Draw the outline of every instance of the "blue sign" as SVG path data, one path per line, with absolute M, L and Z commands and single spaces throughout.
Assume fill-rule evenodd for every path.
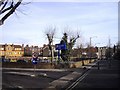
M 33 64 L 37 64 L 37 61 L 33 60 L 32 62 Z
M 60 60 L 60 50 L 67 50 L 67 47 L 65 43 L 61 43 L 63 44 L 57 44 L 55 45 L 56 49 L 57 51 L 58 49 L 58 60 Z
M 56 44 L 56 50 L 66 50 L 67 49 L 66 44 Z
M 37 64 L 37 58 L 32 58 L 32 62 L 33 64 Z

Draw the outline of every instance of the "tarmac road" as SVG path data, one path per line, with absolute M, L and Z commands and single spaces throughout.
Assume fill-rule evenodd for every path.
M 84 69 L 84 67 L 76 68 L 68 69 L 36 69 L 36 71 L 34 74 L 34 69 L 29 68 L 25 69 L 27 68 L 1 68 L 3 69 L 2 72 L 2 87 L 3 85 L 2 89 L 4 90 L 8 90 L 8 88 L 16 88 L 21 90 L 25 90 L 36 89 L 36 88 L 40 89 L 49 90 L 51 87 L 51 89 L 55 89 L 57 90 L 63 88 L 65 89 L 66 87 L 67 86 L 78 78 L 89 69 L 96 63 L 93 63 L 93 64 L 86 66 L 84 66 L 88 68 L 88 69 Z M 34 75 L 35 73 L 36 77 L 32 75 Z
M 55 90 L 61 89 L 61 88 L 64 89 L 76 80 L 77 80 L 77 78 L 81 77 L 82 74 L 88 71 L 90 72 L 88 73 L 87 73 L 85 77 L 72 88 L 66 90 L 78 89 L 76 90 L 83 88 L 103 88 L 119 88 L 119 79 L 120 81 L 119 72 L 120 68 L 119 70 L 120 61 L 116 60 L 114 60 L 110 62 L 106 60 L 101 60 L 99 63 L 99 69 L 96 63 L 90 64 L 83 67 L 86 67 L 86 69 L 82 68 L 77 68 L 65 70 L 64 68 L 63 70 L 53 69 L 49 70 L 43 69 L 44 70 L 40 69 L 36 70 L 36 77 L 32 76 L 30 76 L 34 74 L 34 71 L 30 69 L 28 70 L 23 70 L 7 69 L 3 69 L 2 75 L 4 76 L 2 78 L 3 90 L 8 90 L 4 88 L 18 88 L 24 90 L 30 90 L 34 88 L 42 89 L 47 90 L 48 90 L 51 88 L 56 88 Z M 62 87 L 63 85 L 63 88 Z
M 89 74 L 72 89 L 71 90 L 77 89 L 88 88 L 88 89 L 93 88 L 116 88 L 114 89 L 120 88 L 119 83 L 120 85 L 120 75 L 119 77 L 120 72 L 119 69 L 120 71 L 119 64 L 120 66 L 120 61 L 116 60 L 111 60 L 111 62 L 110 62 L 106 60 L 103 60 L 99 62 L 100 67 L 98 71 L 98 68 L 96 64 L 93 68 L 92 67 L 90 73 L 87 73 Z
M 24 90 L 28 89 L 28 90 L 32 88 L 40 88 L 42 89 L 48 87 L 50 82 L 51 82 L 57 79 L 70 73 L 72 72 L 70 71 L 45 71 L 47 70 L 43 71 L 44 70 L 40 71 L 36 71 L 35 74 L 36 72 L 36 77 L 30 75 L 34 75 L 34 71 L 23 71 L 19 70 L 21 71 L 17 70 L 3 70 L 2 75 L 2 86 L 3 90 L 7 90 L 9 88 L 23 88 L 23 90 L 26 89 Z

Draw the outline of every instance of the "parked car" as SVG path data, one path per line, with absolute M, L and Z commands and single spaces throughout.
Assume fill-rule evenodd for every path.
M 24 60 L 17 60 L 17 63 L 28 63 Z
M 51 61 L 47 59 L 39 59 L 39 62 L 43 63 L 47 63 Z
M 10 59 L 2 59 L 2 62 L 10 62 Z
M 10 62 L 17 62 L 17 60 L 11 59 Z

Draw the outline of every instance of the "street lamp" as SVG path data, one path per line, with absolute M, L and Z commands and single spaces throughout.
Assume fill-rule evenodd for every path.
M 94 37 L 90 37 L 90 48 L 92 45 L 92 38 L 97 38 L 97 36 L 92 36 Z
M 90 45 L 89 49 L 90 59 L 90 64 L 91 62 L 91 58 L 92 54 L 90 50 L 90 49 L 92 45 L 91 46 L 92 42 L 92 38 L 96 38 L 98 36 L 92 36 L 94 37 L 90 37 Z
M 98 47 L 95 49 L 97 49 L 96 53 L 98 60 L 100 58 L 99 47 L 96 45 L 101 43 L 95 43 L 95 45 L 93 46 Z

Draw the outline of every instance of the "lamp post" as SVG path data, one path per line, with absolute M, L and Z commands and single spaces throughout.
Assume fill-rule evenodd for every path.
M 92 38 L 97 38 L 97 36 L 92 36 L 94 37 L 90 37 L 90 48 L 92 45 Z
M 90 37 L 90 45 L 89 49 L 90 59 L 90 64 L 91 62 L 91 55 L 92 57 L 91 53 L 92 54 L 90 50 L 90 49 L 92 46 L 92 38 L 97 38 L 97 36 L 92 36 L 94 37 Z
M 97 45 L 97 44 L 101 44 L 99 43 L 95 43 L 95 45 L 94 45 L 96 49 L 96 57 L 98 60 L 99 56 L 99 49 Z

